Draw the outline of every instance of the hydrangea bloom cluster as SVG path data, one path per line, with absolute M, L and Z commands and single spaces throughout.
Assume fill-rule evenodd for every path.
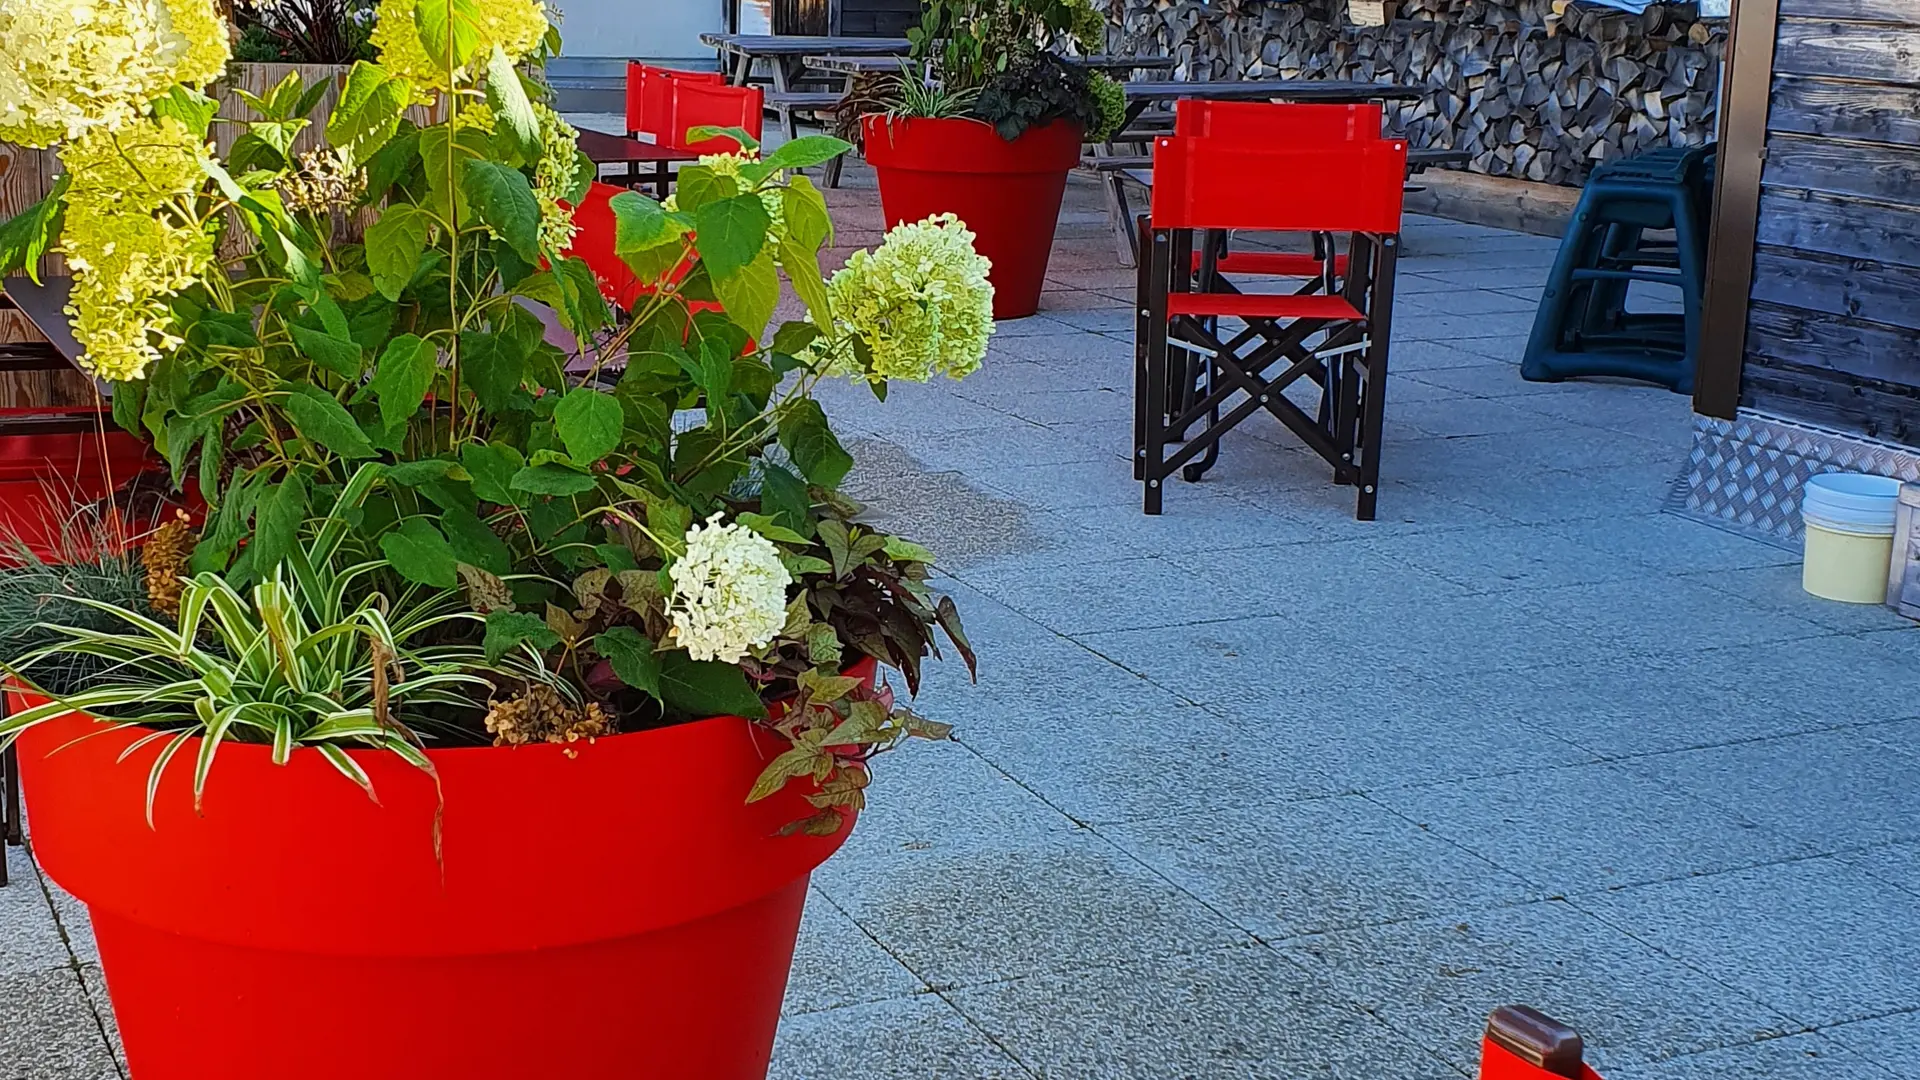
M 793 581 L 774 543 L 737 523 L 720 524 L 723 514 L 715 513 L 703 525 L 696 524 L 686 532 L 686 551 L 668 570 L 673 585 L 668 608 L 673 638 L 695 660 L 737 663 L 751 650 L 769 644 L 785 626 L 786 591 Z
M 980 368 L 993 330 L 993 287 L 986 277 L 992 263 L 973 249 L 974 234 L 952 213 L 892 227 L 875 252 L 857 251 L 828 284 L 830 307 L 840 328 L 863 339 L 871 355 L 871 367 L 863 374 L 874 380 L 905 379 L 924 383 L 937 373 L 958 379 Z
M 540 124 L 541 158 L 536 164 L 532 187 L 540 210 L 539 238 L 544 251 L 566 251 L 577 231 L 572 212 L 562 201 L 575 187 L 578 166 L 577 131 L 545 102 L 534 102 L 533 107 Z
M 75 276 L 69 307 L 75 337 L 85 349 L 80 364 L 91 373 L 116 382 L 141 378 L 150 364 L 179 344 L 167 302 L 174 293 L 197 282 L 212 264 L 213 238 L 192 215 L 192 203 L 207 181 L 199 159 L 209 151 L 191 131 L 169 116 L 129 124 L 119 130 L 94 129 L 66 146 L 61 155 L 71 177 L 60 248 Z
M 451 90 L 445 58 L 430 57 L 421 41 L 416 22 L 417 0 L 381 0 L 371 41 L 386 72 L 409 80 L 420 92 L 421 101 L 430 100 L 430 90 Z M 476 45 L 470 63 L 453 73 L 455 82 L 469 82 L 476 67 L 483 67 L 494 46 L 499 45 L 509 58 L 517 63 L 535 50 L 550 29 L 545 6 L 540 0 L 476 0 Z
M 41 148 L 99 129 L 113 130 L 147 115 L 152 101 L 180 82 L 199 88 L 219 76 L 230 54 L 226 27 L 209 0 L 24 0 L 0 5 L 0 140 Z

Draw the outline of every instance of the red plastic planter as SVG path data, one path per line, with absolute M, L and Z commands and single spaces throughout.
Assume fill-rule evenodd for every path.
M 164 464 L 144 441 L 115 426 L 106 411 L 87 408 L 0 409 L 0 419 L 70 416 L 96 421 L 98 430 L 0 434 L 0 534 L 9 546 L 17 539 L 42 559 L 57 559 L 66 545 L 61 540 L 64 531 L 98 532 L 119 530 L 107 520 L 110 514 L 85 514 L 81 508 L 107 498 L 142 472 L 163 469 Z M 143 531 L 151 522 L 126 522 L 131 531 Z M 0 566 L 12 552 L 0 549 Z
M 76 715 L 33 729 L 19 741 L 35 853 L 50 876 L 88 904 L 134 1080 L 631 1080 L 761 1080 L 767 1070 L 809 875 L 845 838 L 779 837 L 780 826 L 814 812 L 796 789 L 749 806 L 743 799 L 766 761 L 783 749 L 779 737 L 738 718 L 721 718 L 579 744 L 432 751 L 445 794 L 442 860 L 434 859 L 434 782 L 389 755 L 355 752 L 376 783 L 377 805 L 308 749 L 276 768 L 263 745 L 222 746 L 199 815 L 191 807 L 192 745 L 179 754 L 157 794 L 154 830 L 144 820 L 144 783 L 159 742 L 114 762 L 139 732 L 101 734 L 98 722 Z
M 1083 132 L 1077 124 L 1059 120 L 1029 130 L 1009 143 L 989 125 L 972 119 L 892 118 L 871 114 L 863 118 L 864 151 L 877 176 L 885 219 L 889 226 L 947 212 L 956 213 L 976 235 L 976 249 L 993 263 L 989 276 L 995 288 L 994 315 L 998 320 L 1032 316 L 1038 308 L 1068 174 L 1079 161 Z

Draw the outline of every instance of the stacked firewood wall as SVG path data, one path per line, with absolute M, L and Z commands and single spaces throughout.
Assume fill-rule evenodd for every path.
M 1726 20 L 1700 20 L 1694 5 L 1655 5 L 1638 14 L 1590 4 L 1548 0 L 1400 0 L 1388 3 L 1385 26 L 1353 26 L 1345 0 L 1210 0 L 1112 0 L 1115 51 L 1177 57 L 1176 78 L 1308 78 L 1398 82 L 1426 88 L 1421 100 L 1390 105 L 1391 126 L 1418 147 L 1466 150 L 1471 171 L 1559 184 L 1580 185 L 1594 164 L 1652 146 L 1700 144 L 1713 138 Z

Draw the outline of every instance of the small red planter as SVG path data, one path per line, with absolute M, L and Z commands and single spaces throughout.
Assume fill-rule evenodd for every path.
M 1084 133 L 1078 124 L 1058 120 L 1028 130 L 1012 142 L 1002 139 L 991 125 L 971 119 L 892 118 L 872 114 L 863 118 L 864 151 L 877 176 L 886 224 L 913 223 L 935 214 L 954 212 L 976 235 L 976 249 L 991 261 L 995 319 L 1023 318 L 1037 312 L 1068 174 L 1078 164 Z
M 721 718 L 572 745 L 431 751 L 445 790 L 442 860 L 433 855 L 434 782 L 387 754 L 354 752 L 376 783 L 377 805 L 308 749 L 276 768 L 265 746 L 223 745 L 198 816 L 191 805 L 192 745 L 181 751 L 157 794 L 154 829 L 144 823 L 144 783 L 159 742 L 115 763 L 138 730 L 101 734 L 97 721 L 76 715 L 31 729 L 19 742 L 35 852 L 48 874 L 89 906 L 133 1080 L 630 1080 L 763 1080 L 769 1061 L 810 872 L 845 840 L 777 835 L 782 825 L 814 812 L 796 789 L 749 806 L 743 799 L 765 762 L 784 748 L 778 736 L 738 718 Z
M 28 434 L 0 434 L 0 535 L 9 547 L 0 551 L 0 566 L 12 557 L 11 543 L 18 541 L 43 560 L 57 560 L 68 545 L 81 542 L 77 533 L 119 534 L 122 524 L 110 520 L 112 513 L 78 514 L 78 508 L 106 499 L 143 472 L 163 470 L 165 465 L 144 441 L 116 427 L 106 410 L 83 408 L 0 409 L 0 420 L 70 418 L 95 422 L 97 430 L 35 432 Z M 131 531 L 144 530 L 152 522 L 124 522 Z

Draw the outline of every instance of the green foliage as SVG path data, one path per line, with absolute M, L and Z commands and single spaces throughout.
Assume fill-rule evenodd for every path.
M 0 569 L 0 658 L 23 657 L 57 643 L 62 637 L 49 627 L 56 624 L 80 626 L 95 631 L 109 631 L 118 624 L 111 608 L 150 614 L 144 569 L 136 558 L 119 545 L 69 532 L 52 562 L 45 561 L 27 545 L 12 537 L 0 542 L 0 556 L 8 565 Z M 110 662 L 94 656 L 54 652 L 36 670 L 36 679 L 54 693 L 72 693 L 99 678 Z
M 281 0 L 271 3 L 233 5 L 233 14 L 241 33 L 234 50 L 234 60 L 248 62 L 287 62 L 321 64 L 345 64 L 373 58 L 370 35 L 373 24 L 371 0 Z
M 1090 0 L 928 0 L 920 24 L 907 32 L 920 68 L 909 67 L 879 91 L 886 112 L 900 116 L 971 116 L 993 125 L 1004 139 L 1015 139 L 1028 128 L 1064 119 L 1093 132 L 1102 131 L 1104 90 L 1091 81 L 1088 71 L 1060 61 L 1056 51 L 1070 45 L 1085 53 L 1104 46 L 1105 18 Z
M 325 128 L 330 175 L 291 152 L 327 86 L 293 78 L 247 101 L 256 119 L 214 120 L 192 99 L 161 103 L 196 124 L 234 124 L 233 148 L 194 212 L 225 253 L 216 277 L 174 295 L 171 312 L 183 344 L 114 392 L 115 420 L 152 440 L 178 484 L 195 479 L 209 506 L 178 627 L 113 596 L 67 609 L 51 632 L 8 651 L 35 678 L 62 653 L 130 665 L 96 687 L 72 688 L 62 705 L 169 732 L 162 762 L 200 733 L 206 762 L 226 739 L 318 746 L 349 777 L 357 772 L 343 746 L 380 747 L 422 763 L 420 734 L 481 741 L 490 701 L 548 682 L 631 731 L 722 713 L 765 718 L 768 704 L 867 656 L 901 669 L 911 690 L 940 633 L 973 662 L 953 606 L 926 589 L 931 553 L 863 527 L 837 488 L 854 464 L 811 392 L 846 366 L 820 262 L 834 236 L 825 198 L 801 173 L 850 149 L 824 135 L 795 139 L 767 155 L 687 166 L 668 205 L 630 191 L 613 198 L 613 251 L 643 285 L 627 309 L 610 308 L 592 268 L 567 252 L 568 214 L 556 196 L 580 196 L 578 155 L 553 133 L 538 71 L 519 71 L 483 40 L 473 0 L 420 0 L 415 10 L 423 45 L 478 80 L 439 101 L 444 119 L 421 128 L 404 115 L 420 90 L 372 61 L 354 65 Z M 734 664 L 696 658 L 676 635 L 675 562 L 687 554 L 689 529 L 717 518 L 772 546 L 766 581 L 788 570 L 786 625 Z M 0 258 L 28 262 L 58 230 L 57 201 L 0 227 Z M 784 285 L 805 303 L 812 319 L 770 328 Z M 571 333 L 550 336 L 539 307 Z
M 481 620 L 446 590 L 406 588 L 385 595 L 354 587 L 387 566 L 361 549 L 346 519 L 361 508 L 379 480 L 379 466 L 364 466 L 324 516 L 308 522 L 308 538 L 245 595 L 217 574 L 204 572 L 185 582 L 177 621 L 171 626 L 123 598 L 72 597 L 91 617 L 62 622 L 44 621 L 35 630 L 54 639 L 21 655 L 10 667 L 54 700 L 0 719 L 0 743 L 35 725 L 78 709 L 116 725 L 150 727 L 165 746 L 151 768 L 148 802 L 175 755 L 198 738 L 193 768 L 196 806 L 222 743 L 230 741 L 270 744 L 275 762 L 283 765 L 300 746 L 314 747 L 340 772 L 373 794 L 366 772 L 343 750 L 358 747 L 386 750 L 431 773 L 420 732 L 440 725 L 439 710 L 468 709 L 499 682 L 556 681 L 535 662 L 503 663 L 469 641 Z M 88 687 L 57 687 L 39 677 L 50 662 L 68 663 L 75 656 L 95 658 L 112 672 Z

